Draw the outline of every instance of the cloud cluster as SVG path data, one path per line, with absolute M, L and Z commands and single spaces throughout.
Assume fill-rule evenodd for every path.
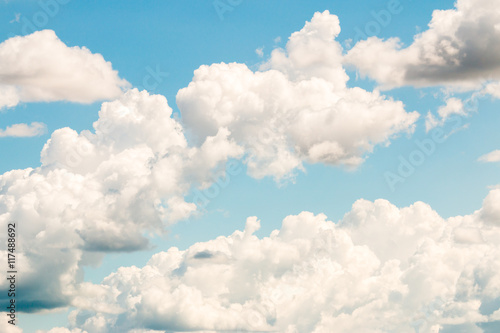
M 484 83 L 491 80 L 498 81 L 500 77 L 500 30 L 497 25 L 500 20 L 500 10 L 496 3 L 488 0 L 458 0 L 454 9 L 446 10 L 434 10 L 428 30 L 415 36 L 413 43 L 405 48 L 397 37 L 385 40 L 374 37 L 358 42 L 348 53 L 345 60 L 356 67 L 362 75 L 368 75 L 386 87 L 392 87 L 405 85 L 424 86 L 442 85 L 453 86 L 463 89 L 477 89 Z M 485 90 L 493 95 L 498 94 L 498 84 L 492 84 Z
M 253 234 L 261 225 L 256 217 L 248 217 L 244 230 L 206 242 L 195 244 L 183 251 L 173 248 L 154 255 L 144 267 L 123 267 L 103 280 L 100 285 L 83 283 L 75 304 L 81 309 L 70 315 L 72 325 L 92 333 L 133 332 L 137 330 L 226 332 L 262 331 L 293 332 L 483 332 L 482 327 L 500 328 L 500 251 L 497 240 L 500 235 L 500 189 L 489 192 L 481 209 L 470 215 L 443 219 L 425 203 L 418 202 L 401 210 L 386 200 L 358 200 L 339 223 L 328 222 L 325 215 L 306 212 L 285 218 L 280 229 L 261 239 Z
M 411 132 L 419 115 L 415 112 L 405 112 L 403 103 L 382 96 L 377 91 L 369 92 L 357 87 L 350 88 L 346 85 L 348 78 L 342 66 L 343 57 L 341 45 L 334 39 L 340 32 L 338 17 L 327 12 L 318 13 L 299 31 L 291 34 L 285 50 L 276 49 L 259 71 L 253 72 L 243 64 L 216 64 L 201 67 L 195 71 L 193 80 L 188 87 L 180 90 L 177 95 L 177 102 L 186 128 L 197 142 L 204 142 L 205 138 L 213 135 L 221 128 L 227 128 L 232 139 L 245 149 L 249 174 L 257 178 L 270 175 L 279 180 L 293 175 L 294 170 L 303 168 L 303 162 L 322 163 L 352 167 L 359 165 L 376 144 L 387 145 L 393 137 L 403 132 Z
M 94 54 L 84 47 L 68 47 L 60 40 L 52 30 L 42 30 L 26 36 L 13 37 L 0 44 L 0 109 L 4 107 L 12 107 L 21 102 L 59 101 L 63 100 L 82 103 L 89 103 L 100 100 L 117 98 L 122 92 L 122 88 L 128 87 L 129 83 L 119 77 L 117 71 L 112 69 L 111 63 L 105 61 L 101 54 Z
M 181 125 L 172 117 L 172 110 L 163 96 L 153 95 L 133 89 L 124 94 L 120 99 L 102 104 L 93 132 L 86 130 L 79 133 L 67 127 L 54 131 L 41 152 L 41 166 L 35 169 L 13 170 L 0 176 L 0 226 L 12 221 L 18 222 L 18 260 L 23 276 L 19 286 L 23 291 L 18 299 L 23 310 L 27 311 L 64 306 L 71 302 L 78 284 L 83 279 L 82 266 L 98 262 L 102 253 L 113 251 L 134 251 L 148 246 L 147 232 L 162 234 L 165 227 L 189 216 L 196 208 L 195 204 L 185 202 L 184 197 L 191 187 L 209 183 L 212 175 L 218 172 L 229 158 L 239 156 L 242 150 L 227 138 L 228 134 L 222 129 L 198 148 L 188 147 Z M 5 290 L 7 282 L 1 281 L 0 290 Z M 1 292 L 0 299 L 4 299 L 8 293 Z M 4 243 L 6 235 L 1 234 L 0 241 Z
M 102 57 L 83 48 L 66 46 L 49 30 L 10 39 L 0 45 L 0 75 L 4 94 L 13 94 L 12 105 L 19 101 L 64 100 L 83 102 L 120 95 L 118 99 L 103 104 L 93 130 L 77 132 L 69 128 L 56 129 L 41 151 L 41 167 L 7 172 L 0 176 L 0 224 L 16 221 L 19 225 L 19 268 L 24 274 L 19 286 L 25 291 L 19 298 L 21 311 L 34 311 L 73 305 L 83 279 L 82 266 L 98 263 L 104 253 L 112 251 L 134 251 L 147 247 L 149 234 L 161 234 L 166 226 L 186 218 L 196 210 L 196 205 L 184 199 L 192 188 L 209 186 L 214 177 L 223 173 L 224 164 L 230 159 L 244 156 L 250 172 L 255 177 L 271 175 L 281 179 L 302 166 L 303 161 L 357 166 L 376 144 L 388 144 L 391 137 L 401 132 L 411 131 L 418 114 L 405 112 L 402 103 L 393 101 L 375 92 L 346 87 L 347 77 L 341 64 L 341 48 L 334 38 L 340 31 L 337 17 L 325 12 L 316 14 L 302 30 L 292 35 L 285 51 L 277 49 L 265 65 L 268 69 L 254 73 L 241 64 L 202 66 L 189 86 L 179 92 L 178 99 L 184 121 L 196 141 L 195 145 L 189 145 L 182 125 L 172 117 L 172 111 L 164 97 L 133 89 L 123 93 L 120 88 L 126 84 Z M 31 127 L 18 125 L 5 130 L 4 134 L 29 135 L 41 129 L 33 123 Z M 0 285 L 0 292 L 7 287 L 4 280 Z M 6 293 L 1 293 L 0 300 L 5 300 Z

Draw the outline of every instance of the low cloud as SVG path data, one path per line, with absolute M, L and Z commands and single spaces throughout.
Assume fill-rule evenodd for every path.
M 432 332 L 483 331 L 482 327 L 500 327 L 500 288 L 500 255 L 497 243 L 500 232 L 500 189 L 490 191 L 481 209 L 469 215 L 443 219 L 427 204 L 419 202 L 404 208 L 398 208 L 386 200 L 358 200 L 339 223 L 329 222 L 325 215 L 306 212 L 284 218 L 281 228 L 260 239 L 254 233 L 261 225 L 256 217 L 248 217 L 244 231 L 235 231 L 232 235 L 193 245 L 184 251 L 174 248 L 154 255 L 144 267 L 122 267 L 107 277 L 98 285 L 83 283 L 79 289 L 80 295 L 73 304 L 81 309 L 71 316 L 71 325 L 92 332 L 134 332 L 143 330 L 233 332 L 256 331 L 301 332 Z

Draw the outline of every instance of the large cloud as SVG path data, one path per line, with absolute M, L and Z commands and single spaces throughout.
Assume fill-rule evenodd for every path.
M 418 116 L 416 112 L 406 113 L 403 104 L 381 95 L 377 92 L 369 92 L 357 87 L 349 89 L 346 85 L 348 78 L 342 66 L 342 48 L 335 38 L 340 31 L 338 18 L 326 11 L 314 15 L 311 21 L 306 23 L 303 29 L 291 35 L 285 50 L 275 50 L 260 71 L 254 72 L 242 64 L 216 64 L 201 67 L 195 71 L 193 80 L 187 88 L 181 89 L 177 95 L 177 103 L 182 114 L 183 121 L 198 142 L 203 142 L 207 136 L 215 135 L 220 128 L 227 128 L 232 139 L 245 148 L 249 174 L 258 178 L 271 175 L 278 179 L 292 175 L 294 170 L 302 168 L 302 162 L 352 166 L 358 166 L 377 144 L 389 144 L 391 138 L 402 132 L 411 132 Z
M 23 290 L 18 299 L 22 310 L 29 311 L 64 306 L 70 303 L 77 285 L 83 279 L 82 266 L 99 261 L 100 253 L 112 251 L 131 251 L 148 247 L 146 232 L 161 234 L 165 227 L 189 216 L 196 208 L 195 204 L 185 202 L 184 197 L 192 187 L 210 183 L 212 175 L 218 173 L 229 157 L 238 157 L 242 150 L 227 139 L 227 132 L 222 130 L 210 138 L 199 148 L 188 147 L 180 124 L 172 118 L 172 111 L 164 97 L 133 89 L 124 94 L 119 100 L 104 103 L 94 126 L 95 132 L 85 130 L 80 133 L 68 128 L 56 130 L 41 151 L 41 166 L 35 169 L 13 170 L 0 176 L 0 225 L 5 227 L 9 221 L 18 221 L 18 255 L 19 271 L 23 272 L 19 287 Z M 5 290 L 5 280 L 0 283 L 0 290 Z M 0 239 L 4 244 L 6 235 L 2 232 Z M 0 300 L 8 295 L 2 291 Z
M 227 331 L 333 332 L 483 332 L 482 328 L 490 327 L 489 332 L 498 331 L 500 318 L 500 250 L 497 243 L 500 232 L 500 189 L 490 191 L 481 209 L 470 215 L 443 219 L 425 203 L 418 202 L 401 210 L 385 200 L 368 201 L 360 199 L 338 224 L 327 221 L 326 216 L 306 212 L 284 218 L 281 230 L 275 230 L 268 237 L 260 238 L 252 234 L 261 227 L 256 217 L 248 217 L 244 231 L 236 231 L 232 235 L 193 245 L 184 252 L 174 248 L 154 255 L 144 268 L 124 267 L 105 278 L 101 285 L 82 284 L 75 304 L 81 309 L 69 316 L 73 325 L 93 333 L 125 332 L 142 329 L 183 332 L 190 331 L 222 332 Z
M 476 89 L 487 81 L 500 79 L 500 31 L 498 23 L 500 19 L 500 9 L 496 2 L 487 0 L 457 0 L 455 9 L 445 10 L 435 10 L 429 25 L 429 29 L 416 36 L 413 43 L 407 47 L 403 47 L 398 38 L 384 40 L 374 37 L 359 42 L 348 52 L 345 61 L 356 66 L 361 74 L 370 76 L 386 87 L 391 87 L 405 85 L 426 86 L 439 85 L 448 85 L 468 89 Z M 494 95 L 500 91 L 497 84 L 489 86 L 486 91 Z
M 12 107 L 21 102 L 54 101 L 63 100 L 82 103 L 89 103 L 100 100 L 117 98 L 122 92 L 122 88 L 129 87 L 128 82 L 119 78 L 117 71 L 112 69 L 111 63 L 105 61 L 101 54 L 94 54 L 84 47 L 68 47 L 60 40 L 52 30 L 42 30 L 27 36 L 20 36 L 11 38 L 0 44 L 0 107 Z

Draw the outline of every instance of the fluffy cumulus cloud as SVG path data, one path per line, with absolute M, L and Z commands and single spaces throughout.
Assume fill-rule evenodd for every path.
M 52 30 L 42 30 L 26 36 L 13 37 L 0 44 L 0 108 L 14 106 L 21 102 L 54 101 L 63 100 L 82 103 L 89 103 L 100 100 L 117 98 L 121 93 L 122 89 L 129 86 L 128 82 L 119 77 L 117 71 L 113 70 L 111 63 L 105 61 L 101 54 L 94 54 L 84 47 L 69 47 L 62 42 Z
M 206 242 L 194 244 L 183 252 L 175 248 L 154 255 L 144 267 L 123 267 L 103 280 L 100 285 L 84 283 L 75 302 L 80 309 L 69 315 L 72 326 L 92 333 L 162 331 L 244 332 L 248 331 L 313 332 L 496 332 L 500 326 L 500 249 L 497 241 L 500 234 L 500 189 L 490 191 L 482 208 L 470 215 L 443 219 L 425 203 L 418 202 L 401 210 L 386 200 L 358 200 L 340 222 L 332 223 L 325 216 L 304 212 L 284 219 L 280 230 L 275 230 L 267 237 L 259 238 L 253 234 L 261 225 L 256 217 L 248 217 L 244 230 Z
M 500 80 L 500 10 L 496 2 L 485 0 L 457 0 L 454 10 L 434 10 L 428 30 L 415 36 L 413 43 L 409 47 L 404 47 L 398 38 L 383 40 L 376 37 L 372 37 L 357 43 L 347 54 L 346 61 L 356 66 L 361 74 L 369 76 L 388 87 L 407 85 L 423 86 L 440 85 L 448 85 L 468 89 L 476 89 L 486 82 Z M 496 95 L 500 95 L 497 82 L 487 86 L 486 92 Z
M 254 72 L 242 64 L 215 64 L 198 68 L 190 85 L 177 93 L 177 103 L 182 115 L 183 122 L 195 142 L 202 143 L 206 137 L 213 136 L 222 128 L 229 130 L 229 137 L 245 149 L 249 174 L 258 178 L 270 175 L 278 179 L 292 176 L 295 170 L 303 168 L 303 163 L 322 163 L 352 167 L 358 166 L 377 144 L 387 145 L 394 136 L 402 132 L 411 132 L 419 115 L 415 112 L 406 112 L 402 103 L 380 95 L 378 91 L 370 92 L 357 87 L 351 88 L 347 87 L 348 78 L 342 66 L 342 48 L 335 38 L 340 32 L 338 17 L 327 12 L 318 13 L 299 31 L 291 34 L 285 50 L 275 49 L 259 71 Z
M 5 137 L 31 137 L 43 135 L 47 132 L 47 126 L 43 123 L 38 122 L 34 122 L 28 125 L 24 123 L 16 124 L 8 126 L 4 129 L 0 129 L 0 138 Z
M 188 147 L 180 124 L 172 118 L 172 111 L 164 97 L 133 89 L 124 94 L 120 99 L 102 104 L 93 132 L 86 130 L 79 133 L 67 127 L 54 131 L 41 152 L 41 166 L 35 169 L 13 170 L 0 176 L 0 225 L 6 226 L 9 221 L 18 222 L 18 262 L 23 275 L 18 287 L 24 291 L 18 298 L 21 310 L 29 311 L 64 306 L 70 303 L 83 276 L 82 266 L 98 262 L 102 253 L 112 251 L 132 251 L 148 247 L 147 232 L 161 234 L 165 227 L 189 216 L 196 208 L 195 204 L 183 201 L 192 186 L 210 183 L 210 175 L 218 172 L 229 158 L 239 156 L 242 150 L 229 140 L 224 129 L 218 132 L 198 148 Z M 5 298 L 7 285 L 5 279 L 0 283 L 1 299 Z M 4 244 L 6 235 L 2 233 L 0 239 Z

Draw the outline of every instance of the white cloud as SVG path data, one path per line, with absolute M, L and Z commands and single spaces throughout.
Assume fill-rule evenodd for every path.
M 490 191 L 490 192 L 483 202 L 483 207 L 481 211 L 480 210 L 480 215 L 484 221 L 492 225 L 500 226 L 500 189 L 495 189 Z
M 500 19 L 500 10 L 496 3 L 488 0 L 457 0 L 454 9 L 446 10 L 434 10 L 428 30 L 415 36 L 413 43 L 405 48 L 397 37 L 383 41 L 375 36 L 359 42 L 347 53 L 346 62 L 355 65 L 361 74 L 369 76 L 388 88 L 396 86 L 407 85 L 423 86 L 444 85 L 452 86 L 463 89 L 479 89 L 484 82 L 500 79 L 500 29 L 498 23 Z
M 314 15 L 311 21 L 306 23 L 303 29 L 292 34 L 286 46 L 286 50 L 275 49 L 270 58 L 259 71 L 253 72 L 243 64 L 216 64 L 201 67 L 195 71 L 194 78 L 187 88 L 181 89 L 177 95 L 177 102 L 187 129 L 198 142 L 203 142 L 207 136 L 213 135 L 221 128 L 227 128 L 232 139 L 245 149 L 249 174 L 258 178 L 270 175 L 279 180 L 293 175 L 295 170 L 303 168 L 303 162 L 322 163 L 352 167 L 359 165 L 375 145 L 387 145 L 393 137 L 402 132 L 411 132 L 418 117 L 417 112 L 405 113 L 403 103 L 382 96 L 377 91 L 369 92 L 359 88 L 348 88 L 346 84 L 348 77 L 342 66 L 342 48 L 335 38 L 340 32 L 338 17 L 326 11 Z
M 478 160 L 482 162 L 500 162 L 500 150 L 496 150 L 494 151 L 493 151 L 480 157 Z
M 453 115 L 464 116 L 468 115 L 464 108 L 464 104 L 462 100 L 453 97 L 447 99 L 445 105 L 439 107 L 438 111 L 439 119 L 438 119 L 430 112 L 427 114 L 425 124 L 427 132 L 436 127 L 437 126 L 443 126 L 447 119 Z
M 193 245 L 183 252 L 175 248 L 154 255 L 144 268 L 123 267 L 103 280 L 101 285 L 83 284 L 75 304 L 82 308 L 71 316 L 73 325 L 93 333 L 152 329 L 182 332 L 195 331 L 217 332 L 230 331 L 325 332 L 483 332 L 481 325 L 488 322 L 498 329 L 500 290 L 500 253 L 497 245 L 500 234 L 500 189 L 490 191 L 481 209 L 470 215 L 443 219 L 425 203 L 418 202 L 401 210 L 385 200 L 368 201 L 359 199 L 339 223 L 328 222 L 325 216 L 306 212 L 284 218 L 281 230 L 275 230 L 268 237 L 260 238 L 252 234 L 261 227 L 256 217 L 248 217 L 244 231 L 236 231 L 232 235 Z
M 486 86 L 484 89 L 484 93 L 490 94 L 491 95 L 496 98 L 500 98 L 500 82 L 494 82 L 486 85 Z
M 16 88 L 15 87 L 6 85 L 0 84 L 0 109 L 6 107 L 8 108 L 16 106 L 20 101 L 20 97 Z
M 47 126 L 43 123 L 38 122 L 34 122 L 29 125 L 24 123 L 11 125 L 6 127 L 6 129 L 0 129 L 0 137 L 28 137 L 41 136 L 47 132 Z
M 134 251 L 148 246 L 147 232 L 161 234 L 167 226 L 187 217 L 196 210 L 195 204 L 183 201 L 190 188 L 209 184 L 213 175 L 220 172 L 228 158 L 241 156 L 241 149 L 228 139 L 228 133 L 222 129 L 198 148 L 188 147 L 181 125 L 172 118 L 172 111 L 164 97 L 133 89 L 123 94 L 119 100 L 104 103 L 94 124 L 95 132 L 85 130 L 80 133 L 68 128 L 56 130 L 41 151 L 41 166 L 35 169 L 13 170 L 0 176 L 0 224 L 5 225 L 9 221 L 18 221 L 19 247 L 17 257 L 24 278 L 19 287 L 25 291 L 19 297 L 20 306 L 31 304 L 26 310 L 61 307 L 70 304 L 77 288 L 83 277 L 82 267 L 99 261 L 103 253 L 111 251 Z M 4 290 L 6 282 L 0 282 L 0 290 Z M 0 240 L 5 243 L 5 235 L 1 234 Z
M 12 107 L 21 102 L 59 101 L 63 100 L 82 103 L 90 103 L 100 100 L 116 98 L 122 93 L 122 89 L 129 86 L 128 82 L 119 78 L 117 71 L 113 70 L 111 63 L 105 61 L 101 54 L 94 54 L 84 47 L 68 47 L 60 40 L 52 30 L 42 30 L 26 36 L 13 37 L 0 44 L 0 107 Z

